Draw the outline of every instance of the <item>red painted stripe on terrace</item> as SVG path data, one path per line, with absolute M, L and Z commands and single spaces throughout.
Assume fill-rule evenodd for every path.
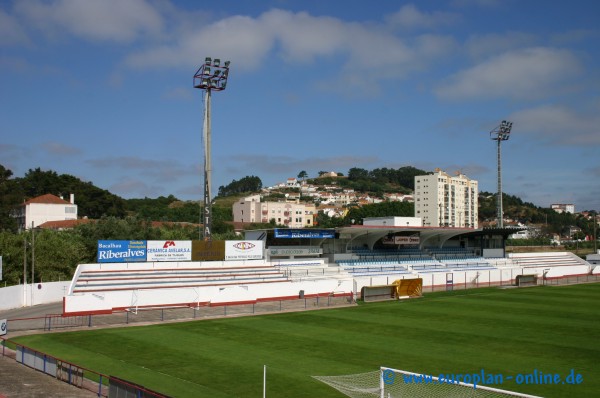
M 290 281 L 285 279 L 280 280 L 258 281 L 250 281 L 246 282 L 236 281 L 231 283 L 215 284 L 193 284 L 187 285 L 165 286 L 150 286 L 138 287 L 134 285 L 129 287 L 117 288 L 95 289 L 74 289 L 72 293 L 99 292 L 121 291 L 126 290 L 145 290 L 160 289 L 181 288 L 202 287 L 221 286 L 240 285 L 244 285 L 264 283 L 291 283 Z
M 115 281 L 138 280 L 136 281 L 145 280 L 168 279 L 177 278 L 181 279 L 186 278 L 207 278 L 205 279 L 224 277 L 249 276 L 255 276 L 259 277 L 263 275 L 269 276 L 270 275 L 283 275 L 282 273 L 277 271 L 271 272 L 254 273 L 234 274 L 221 274 L 199 275 L 176 275 L 154 276 L 147 276 L 141 277 L 137 276 L 127 277 L 120 277 L 116 276 L 111 278 L 112 277 L 86 278 L 78 278 L 76 283 L 83 282 L 108 281 Z
M 115 273 L 122 272 L 145 272 L 168 271 L 191 271 L 195 270 L 202 271 L 243 270 L 245 269 L 249 270 L 254 269 L 274 269 L 274 266 L 253 266 L 249 267 L 230 267 L 208 268 L 201 267 L 187 268 L 163 268 L 141 269 L 120 269 L 112 270 L 108 269 L 98 270 L 85 270 L 80 273 L 92 273 L 115 272 Z

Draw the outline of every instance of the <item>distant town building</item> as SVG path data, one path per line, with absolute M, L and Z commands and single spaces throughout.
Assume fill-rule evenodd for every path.
M 333 171 L 328 171 L 330 172 L 324 172 L 320 173 L 318 177 L 320 178 L 329 177 L 337 177 L 338 175 L 338 173 Z
M 434 173 L 415 177 L 414 201 L 415 205 L 415 217 L 420 217 L 423 221 L 423 226 L 442 227 L 459 227 L 478 228 L 478 182 L 459 172 L 455 176 L 451 176 L 437 168 Z
M 267 223 L 274 219 L 277 225 L 281 225 L 293 228 L 299 228 L 310 227 L 314 225 L 314 218 L 316 214 L 316 209 L 314 204 L 310 203 L 300 203 L 299 200 L 275 202 L 261 202 L 261 195 L 253 195 L 242 199 L 233 204 L 233 212 L 234 222 L 251 223 Z
M 558 213 L 567 213 L 574 214 L 575 212 L 575 208 L 574 204 L 551 204 L 551 209 Z
M 21 205 L 19 207 L 14 214 L 17 220 L 19 230 L 24 230 L 39 226 L 50 221 L 77 220 L 78 216 L 77 206 L 74 202 L 74 195 L 70 194 L 70 201 L 67 201 L 57 196 L 50 194 L 46 194 L 28 200 Z
M 387 216 L 382 217 L 373 217 L 363 218 L 363 226 L 373 226 L 396 227 L 422 227 L 422 219 L 419 217 L 409 217 Z

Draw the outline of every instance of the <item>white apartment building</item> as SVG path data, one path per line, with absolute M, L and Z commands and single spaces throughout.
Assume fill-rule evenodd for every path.
M 423 221 L 423 226 L 442 227 L 459 227 L 478 228 L 478 182 L 471 179 L 459 172 L 454 177 L 436 168 L 433 174 L 415 177 L 415 189 L 414 193 L 415 217 L 420 217 Z
M 552 204 L 551 207 L 555 212 L 560 213 L 566 213 L 575 214 L 575 208 L 574 204 Z
M 51 194 L 46 194 L 41 196 L 33 198 L 25 202 L 15 211 L 15 216 L 18 222 L 19 230 L 24 230 L 36 227 L 46 222 L 51 221 L 77 220 L 78 216 L 77 205 L 74 204 L 74 195 L 70 194 L 70 202 Z
M 274 219 L 276 224 L 294 228 L 312 227 L 314 224 L 314 218 L 317 213 L 314 203 L 300 203 L 299 200 L 280 202 L 261 202 L 260 195 L 253 195 L 242 199 L 233 204 L 233 214 L 234 222 L 259 223 L 267 223 Z

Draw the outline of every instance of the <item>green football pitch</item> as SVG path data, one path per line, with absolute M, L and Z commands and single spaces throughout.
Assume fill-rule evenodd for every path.
M 502 374 L 504 383 L 492 387 L 548 397 L 583 397 L 600 396 L 600 283 L 570 286 L 511 289 L 490 288 L 426 294 L 423 298 L 393 302 L 363 304 L 353 307 L 153 325 L 22 336 L 14 341 L 106 375 L 112 375 L 174 397 L 261 397 L 263 393 L 263 368 L 266 364 L 266 397 L 343 397 L 339 392 L 311 377 L 315 375 L 338 375 L 370 372 L 383 366 L 436 376 L 440 374 Z M 580 375 L 580 384 L 549 384 L 517 382 L 517 376 L 535 373 L 559 374 L 563 380 L 572 372 Z

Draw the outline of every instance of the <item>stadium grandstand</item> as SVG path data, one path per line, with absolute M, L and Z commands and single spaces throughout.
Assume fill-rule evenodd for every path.
M 515 232 L 514 228 L 479 229 L 439 227 L 353 225 L 336 229 L 279 229 L 246 231 L 244 241 L 206 242 L 201 241 L 131 242 L 145 247 L 148 254 L 143 260 L 128 261 L 116 256 L 94 264 L 80 264 L 63 299 L 64 315 L 112 313 L 116 311 L 159 308 L 217 306 L 325 296 L 345 296 L 352 300 L 360 298 L 362 287 L 389 285 L 400 279 L 422 279 L 423 290 L 428 291 L 487 286 L 514 285 L 526 274 L 539 283 L 581 275 L 598 274 L 600 270 L 569 252 L 506 254 L 505 247 L 506 238 Z M 177 247 L 181 248 L 176 257 L 168 257 L 165 253 Z M 181 258 L 182 247 L 189 248 L 190 257 Z M 231 249 L 240 252 L 232 256 Z

